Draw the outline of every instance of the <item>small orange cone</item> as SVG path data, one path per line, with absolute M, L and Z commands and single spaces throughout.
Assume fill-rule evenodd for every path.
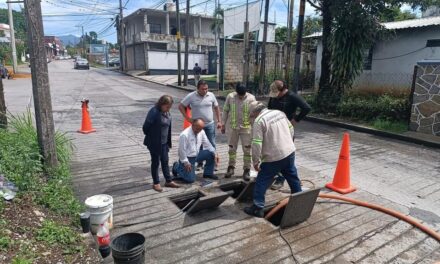
M 88 106 L 89 100 L 83 99 L 85 100 L 81 101 L 82 105 L 82 125 L 80 130 L 78 130 L 79 133 L 88 134 L 96 131 L 97 130 L 92 127 L 92 123 L 89 115 Z
M 346 194 L 355 191 L 356 187 L 350 185 L 350 158 L 349 135 L 348 133 L 344 133 L 343 141 L 341 147 L 339 158 L 334 176 L 333 181 L 334 182 L 328 183 L 324 186 L 334 191 L 338 192 L 342 194 Z
M 183 129 L 185 129 L 189 127 L 190 125 L 191 127 L 191 123 L 189 122 L 188 122 L 185 118 L 183 124 Z M 186 115 L 189 117 L 191 117 L 191 109 L 188 105 L 188 107 L 186 107 Z

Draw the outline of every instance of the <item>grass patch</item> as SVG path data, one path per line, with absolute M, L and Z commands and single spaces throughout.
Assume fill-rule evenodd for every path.
M 44 220 L 41 228 L 36 231 L 36 241 L 42 241 L 46 242 L 50 245 L 59 244 L 65 245 L 69 245 L 74 244 L 81 241 L 79 234 L 73 231 L 70 227 L 59 224 L 51 220 Z
M 215 75 L 211 75 L 203 76 L 202 74 L 201 78 L 202 80 L 207 81 L 216 82 L 217 80 L 217 76 Z
M 9 128 L 0 128 L 0 173 L 19 188 L 19 193 L 12 201 L 6 203 L 0 198 L 0 212 L 2 216 L 0 220 L 0 249 L 7 257 L 5 261 L 9 263 L 32 263 L 37 259 L 45 259 L 46 263 L 73 262 L 68 259 L 83 259 L 86 248 L 77 230 L 79 222 L 78 216 L 84 207 L 76 198 L 72 189 L 70 169 L 70 160 L 73 150 L 73 146 L 66 134 L 57 132 L 55 137 L 59 167 L 52 169 L 44 168 L 39 150 L 36 130 L 33 124 L 33 114 L 28 110 L 25 114 L 14 116 L 8 116 L 9 122 Z M 96 255 L 89 249 L 87 253 L 89 259 L 93 259 Z
M 380 130 L 399 134 L 408 131 L 408 126 L 406 122 L 400 121 L 393 121 L 387 120 L 379 119 L 369 124 L 374 128 Z

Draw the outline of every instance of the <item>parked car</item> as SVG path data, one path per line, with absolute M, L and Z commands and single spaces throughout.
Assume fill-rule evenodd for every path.
M 113 58 L 115 59 L 111 59 L 109 62 L 109 66 L 112 67 L 120 66 L 120 59 L 118 58 Z
M 0 64 L 0 72 L 1 78 L 6 79 L 4 78 L 8 78 L 9 79 L 10 77 L 8 69 L 5 67 L 3 66 L 5 65 Z
M 87 69 L 91 68 L 89 67 L 89 63 L 86 59 L 80 58 L 81 59 L 77 59 L 74 65 L 74 69 L 81 69 L 81 68 L 89 70 Z

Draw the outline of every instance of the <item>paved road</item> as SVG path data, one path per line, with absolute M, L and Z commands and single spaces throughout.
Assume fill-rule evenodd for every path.
M 92 114 L 95 126 L 105 129 L 122 130 L 137 143 L 142 136 L 139 128 L 143 121 L 147 106 L 152 104 L 162 93 L 168 93 L 181 100 L 186 92 L 146 82 L 116 73 L 102 70 L 76 71 L 72 70 L 72 61 L 55 61 L 49 65 L 53 104 L 57 128 L 70 132 L 75 131 L 78 127 L 80 115 L 80 100 L 84 97 L 91 99 Z M 409 207 L 415 216 L 440 223 L 440 151 L 412 144 L 350 131 L 351 138 L 352 178 L 353 184 L 362 189 Z M 303 122 L 296 127 L 297 138 L 296 143 L 298 148 L 297 157 L 299 166 L 306 168 L 320 175 L 324 182 L 331 179 L 338 156 L 343 129 L 307 122 Z M 23 111 L 23 106 L 31 102 L 31 90 L 30 80 L 4 80 L 8 107 L 11 112 Z M 181 119 L 178 113 L 174 111 L 175 124 L 180 124 Z M 226 140 L 220 135 L 221 141 Z M 429 212 L 436 214 L 431 216 Z
M 145 190 L 145 182 L 149 179 L 147 152 L 142 145 L 142 133 L 141 128 L 147 109 L 152 106 L 159 96 L 165 93 L 171 94 L 178 101 L 187 93 L 182 91 L 160 85 L 150 83 L 114 72 L 94 69 L 87 71 L 73 70 L 73 61 L 57 61 L 49 64 L 54 115 L 57 129 L 69 133 L 77 146 L 73 166 L 75 176 L 74 183 L 78 194 L 81 199 L 96 193 L 111 193 L 122 207 L 127 204 L 130 198 L 140 197 L 136 190 Z M 440 229 L 440 151 L 416 145 L 356 132 L 349 131 L 351 137 L 352 183 L 360 189 L 377 197 L 376 201 L 387 200 L 403 206 L 398 208 Z M 312 179 L 317 186 L 321 186 L 332 179 L 344 129 L 337 128 L 302 121 L 296 128 L 297 162 L 303 179 Z M 32 102 L 30 80 L 4 80 L 8 109 L 14 113 L 25 111 L 25 106 Z M 81 121 L 80 102 L 82 98 L 90 98 L 93 123 L 98 132 L 94 134 L 84 135 L 76 133 Z M 365 255 L 355 254 L 345 258 L 358 260 L 383 259 L 395 260 L 400 253 L 392 250 L 388 252 L 379 251 L 372 256 L 366 250 Z M 174 121 L 173 138 L 175 143 L 183 120 L 174 106 L 172 113 Z M 218 139 L 220 152 L 224 158 L 227 152 L 225 137 L 220 135 Z M 116 208 L 118 221 L 122 221 L 121 214 L 128 208 Z M 218 172 L 223 173 L 227 165 L 223 161 Z M 136 210 L 140 206 L 130 204 L 130 211 Z M 172 156 L 176 154 L 176 148 L 171 151 Z M 283 248 L 285 254 L 291 254 Z M 347 252 L 340 254 L 347 256 Z

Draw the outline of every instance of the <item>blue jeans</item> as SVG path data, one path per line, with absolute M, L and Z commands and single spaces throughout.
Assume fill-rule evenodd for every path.
M 210 142 L 215 149 L 216 147 L 215 141 L 216 139 L 216 129 L 215 122 L 213 122 L 210 124 L 205 125 L 204 130 L 207 137 Z
M 258 173 L 256 180 L 254 192 L 254 203 L 258 208 L 263 208 L 265 204 L 265 194 L 273 178 L 277 173 L 281 172 L 287 181 L 290 187 L 291 193 L 302 192 L 300 181 L 298 177 L 297 170 L 295 166 L 295 151 L 287 157 L 279 161 L 271 162 L 265 162 L 261 163 L 260 168 L 261 169 Z
M 195 169 L 195 163 L 197 162 L 201 162 L 206 161 L 206 165 L 204 167 L 204 171 L 203 175 L 206 176 L 210 176 L 214 175 L 215 154 L 207 150 L 203 150 L 201 151 L 200 151 L 197 157 L 188 157 L 188 159 L 191 165 L 191 171 L 187 172 L 183 163 L 179 161 L 178 174 L 179 178 L 183 179 L 185 182 L 192 183 L 194 182 L 196 178 Z
M 168 183 L 172 181 L 169 169 L 169 158 L 168 151 L 169 153 L 169 148 L 167 144 L 162 144 L 161 148 L 161 152 L 159 155 L 150 153 L 151 157 L 151 172 L 154 184 L 158 184 L 160 183 L 159 174 L 159 163 L 161 164 L 162 170 L 164 177 Z

